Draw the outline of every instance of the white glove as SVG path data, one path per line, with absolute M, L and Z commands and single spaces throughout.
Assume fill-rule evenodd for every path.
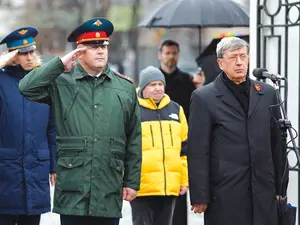
M 2 54 L 0 57 L 0 69 L 1 69 L 6 66 L 8 62 L 14 58 L 18 52 L 18 50 L 14 50 L 14 51 L 9 52 L 5 54 Z

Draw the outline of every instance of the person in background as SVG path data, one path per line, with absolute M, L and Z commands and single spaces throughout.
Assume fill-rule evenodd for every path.
M 195 90 L 195 86 L 193 82 L 193 77 L 187 73 L 180 70 L 177 66 L 179 58 L 180 48 L 178 43 L 172 40 L 165 40 L 161 45 L 159 49 L 158 56 L 160 63 L 160 69 L 164 75 L 166 81 L 165 92 L 170 98 L 173 101 L 181 105 L 188 120 L 189 118 L 189 105 L 192 92 Z M 187 201 L 186 194 L 185 194 L 178 197 L 176 201 L 175 211 L 173 221 L 173 225 L 187 225 Z
M 22 96 L 18 89 L 19 81 L 29 72 L 40 66 L 40 59 L 36 52 L 36 47 L 34 37 L 38 35 L 38 30 L 32 27 L 21 27 L 7 35 L 0 43 L 1 44 L 7 44 L 8 52 L 0 57 L 0 162 L 0 225 L 39 225 L 41 214 L 50 211 L 50 198 L 49 175 L 52 186 L 56 183 L 56 156 L 55 129 L 53 121 L 51 119 L 51 109 L 49 105 L 45 104 L 31 102 Z
M 202 87 L 205 83 L 205 74 L 201 67 L 199 67 L 197 72 L 194 76 L 193 78 L 193 82 L 196 88 L 198 88 Z
M 171 99 L 171 100 L 176 102 L 182 106 L 184 111 L 187 118 L 189 118 L 189 103 L 191 95 L 195 88 L 193 81 L 193 77 L 187 73 L 183 72 L 177 66 L 179 58 L 180 48 L 178 43 L 172 40 L 165 40 L 161 45 L 159 49 L 158 56 L 160 63 L 160 69 L 165 77 L 166 83 L 165 92 Z
M 142 160 L 141 187 L 135 200 L 131 201 L 133 225 L 156 225 L 160 224 L 167 225 L 171 225 L 177 196 L 185 194 L 188 188 L 187 161 L 186 157 L 187 131 L 188 130 L 186 118 L 182 107 L 178 104 L 170 100 L 169 96 L 165 94 L 165 79 L 163 73 L 156 67 L 150 66 L 140 72 L 138 95 L 142 125 Z

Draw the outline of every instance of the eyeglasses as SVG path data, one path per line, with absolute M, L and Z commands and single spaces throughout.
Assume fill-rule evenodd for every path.
M 180 53 L 178 52 L 164 52 L 161 54 L 168 56 L 173 55 L 171 56 L 176 56 Z
M 241 61 L 246 61 L 248 58 L 248 54 L 242 54 L 240 55 L 232 55 L 228 57 L 226 57 L 229 61 L 234 62 L 236 62 L 238 59 L 239 57 Z

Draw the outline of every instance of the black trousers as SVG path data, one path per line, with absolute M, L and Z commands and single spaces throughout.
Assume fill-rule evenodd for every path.
M 40 215 L 30 215 L 32 216 L 24 215 L 0 215 L 0 225 L 39 225 L 40 223 Z
M 61 225 L 118 225 L 119 223 L 119 219 L 117 218 L 108 218 L 100 217 L 84 216 L 80 216 L 64 215 L 60 215 Z
M 133 225 L 171 225 L 175 206 L 175 202 L 177 197 L 173 196 L 148 196 L 144 197 L 138 197 L 134 200 L 130 202 L 132 210 L 132 221 Z
M 188 221 L 187 220 L 187 194 L 182 195 L 177 197 L 175 208 L 172 225 L 187 225 Z

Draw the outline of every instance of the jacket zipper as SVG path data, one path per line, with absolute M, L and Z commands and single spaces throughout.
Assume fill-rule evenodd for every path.
M 172 128 L 170 123 L 169 126 L 170 134 L 171 138 L 171 142 L 172 146 L 174 146 L 172 132 Z
M 165 178 L 164 181 L 165 181 L 164 184 L 164 189 L 165 195 L 167 195 L 166 186 L 167 181 L 166 180 L 166 175 L 165 160 L 165 154 L 164 141 L 163 137 L 162 126 L 159 112 L 157 109 L 157 115 L 160 126 L 161 136 L 162 141 L 163 155 L 163 161 L 164 177 Z
M 28 138 L 26 138 L 26 129 L 28 129 L 26 117 L 27 114 L 29 114 L 29 112 L 25 113 L 27 112 L 24 111 L 29 109 L 26 107 L 26 103 L 25 98 L 22 98 L 22 102 L 23 122 L 23 139 L 21 148 L 26 149 L 27 147 L 27 142 Z M 26 176 L 24 172 L 23 173 L 23 178 L 25 182 L 25 190 L 27 190 L 28 185 L 28 181 Z M 25 151 L 23 151 L 22 154 L 22 164 L 23 172 L 25 169 L 24 161 L 25 159 Z M 28 198 L 26 198 L 26 210 L 28 213 L 28 208 L 29 202 Z M 27 191 L 26 194 L 28 193 Z
M 152 125 L 150 123 L 150 128 L 152 140 L 152 145 L 154 148 L 154 138 L 153 134 Z

